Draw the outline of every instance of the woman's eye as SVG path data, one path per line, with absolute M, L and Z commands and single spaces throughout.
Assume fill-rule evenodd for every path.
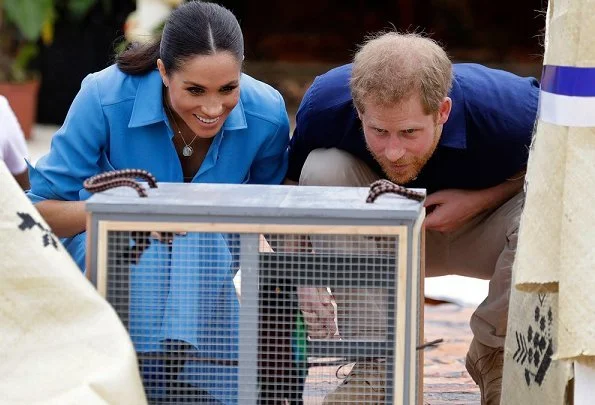
M 221 92 L 224 93 L 229 93 L 236 89 L 237 86 L 226 86 L 222 88 L 221 87 Z
M 195 95 L 203 94 L 204 92 L 204 90 L 200 88 L 194 87 L 186 89 L 192 94 Z

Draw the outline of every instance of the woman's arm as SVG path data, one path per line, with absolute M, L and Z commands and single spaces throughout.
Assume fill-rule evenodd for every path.
M 93 76 L 88 76 L 83 82 L 81 89 L 75 98 L 63 125 L 53 137 L 49 153 L 38 161 L 35 167 L 29 167 L 31 186 L 28 196 L 55 234 L 60 237 L 71 237 L 85 231 L 85 215 L 84 202 L 80 201 L 84 180 L 98 173 L 100 169 L 98 162 L 102 150 L 105 146 L 108 130 L 99 95 L 98 84 Z
M 48 200 L 38 202 L 35 206 L 57 237 L 64 238 L 74 236 L 86 230 L 86 220 L 85 203 L 82 201 L 70 201 Z

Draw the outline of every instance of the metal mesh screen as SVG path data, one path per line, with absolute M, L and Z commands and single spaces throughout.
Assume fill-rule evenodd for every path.
M 217 404 L 322 404 L 326 395 L 328 403 L 360 404 L 392 403 L 395 330 L 398 237 L 382 235 L 353 236 L 349 235 L 247 234 L 147 232 L 109 231 L 107 237 L 107 297 L 129 332 L 138 355 L 140 369 L 149 401 L 153 404 L 200 403 Z

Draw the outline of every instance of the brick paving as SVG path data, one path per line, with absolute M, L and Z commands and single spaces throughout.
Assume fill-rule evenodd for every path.
M 425 341 L 427 342 L 442 338 L 443 342 L 425 349 L 424 364 L 424 405 L 480 405 L 479 389 L 468 374 L 464 365 L 464 359 L 472 337 L 471 331 L 469 327 L 469 320 L 474 308 L 461 306 L 453 304 L 425 305 Z M 304 395 L 304 405 L 321 405 L 327 393 L 332 391 L 343 381 L 334 375 L 338 374 L 344 376 L 349 372 L 351 365 L 345 366 L 337 372 L 338 366 L 328 366 L 310 367 Z
M 430 341 L 441 338 L 445 341 L 434 347 L 426 348 L 424 359 L 424 405 L 480 405 L 480 396 L 478 388 L 465 369 L 464 361 L 467 350 L 472 338 L 472 334 L 469 325 L 469 320 L 474 310 L 472 307 L 463 307 L 452 304 L 442 304 L 434 306 L 426 304 L 424 328 L 425 341 Z

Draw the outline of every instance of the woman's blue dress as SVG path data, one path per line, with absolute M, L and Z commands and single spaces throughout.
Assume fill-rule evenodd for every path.
M 229 245 L 225 236 L 217 233 L 190 233 L 174 236 L 171 244 L 153 239 L 136 264 L 131 266 L 129 331 L 140 358 L 145 353 L 157 354 L 163 353 L 161 360 L 151 360 L 152 367 L 143 367 L 145 381 L 154 381 L 156 377 L 161 379 L 161 389 L 148 390 L 150 396 L 166 396 L 168 370 L 165 365 L 170 344 L 182 342 L 196 360 L 186 361 L 176 378 L 178 383 L 184 383 L 206 391 L 220 402 L 226 404 L 237 404 L 237 365 L 238 339 L 239 305 L 233 281 L 235 270 Z M 154 372 L 155 376 L 147 375 Z

